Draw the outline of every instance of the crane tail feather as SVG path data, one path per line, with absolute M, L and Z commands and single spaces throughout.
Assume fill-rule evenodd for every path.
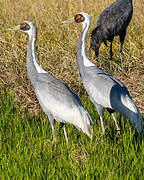
M 90 115 L 89 114 L 86 110 L 82 107 L 80 111 L 81 111 L 81 114 L 83 118 L 84 124 L 83 122 L 84 125 L 82 131 L 86 133 L 90 138 L 91 139 L 92 139 L 93 133 L 93 126 L 92 128 L 91 123 L 93 123 L 93 122 Z
M 121 103 L 117 106 L 115 103 L 114 109 L 115 109 L 119 112 L 124 116 L 128 118 L 129 119 L 131 124 L 133 124 L 133 125 L 140 134 L 143 130 L 142 122 L 142 118 L 140 112 L 138 108 L 131 97 L 127 95 L 125 96 L 121 96 Z
M 127 113 L 127 115 L 130 120 L 130 121 L 136 128 L 140 133 L 143 131 L 142 120 L 140 112 L 138 108 L 135 104 L 133 100 L 128 96 L 123 97 L 122 95 L 121 99 L 122 103 L 129 109 L 130 113 Z
M 93 127 L 91 125 L 87 124 L 89 133 L 89 137 L 92 139 L 93 133 Z

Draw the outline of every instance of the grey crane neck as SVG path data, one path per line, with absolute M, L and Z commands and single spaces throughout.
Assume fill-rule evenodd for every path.
M 43 70 L 39 64 L 38 64 L 35 54 L 35 46 L 37 38 L 37 29 L 35 28 L 32 33 L 29 39 L 29 44 L 27 52 L 27 69 L 28 75 L 30 79 L 32 84 L 34 84 L 36 80 L 37 74 L 40 73 L 47 73 L 44 69 Z
M 33 54 L 34 48 L 33 50 L 34 47 L 32 46 L 35 46 L 35 42 L 37 42 L 35 40 L 31 38 L 29 42 L 29 44 L 27 52 L 27 70 L 29 78 L 32 84 L 34 84 L 36 76 L 38 73 L 38 72 L 35 66 L 33 60 L 34 62 L 33 58 L 34 60 Z
M 83 76 L 84 74 L 84 67 L 85 69 L 84 64 L 84 60 L 82 54 L 82 41 L 83 33 L 84 33 L 83 31 L 80 35 L 79 40 L 78 38 L 77 49 L 77 65 L 80 75 Z

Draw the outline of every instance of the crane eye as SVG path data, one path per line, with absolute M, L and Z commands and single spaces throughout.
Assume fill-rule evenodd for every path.
M 30 26 L 26 23 L 25 22 L 20 24 L 20 29 L 24 31 L 31 29 L 30 28 Z
M 78 23 L 83 22 L 85 19 L 83 15 L 81 14 L 77 14 L 75 17 L 75 21 Z

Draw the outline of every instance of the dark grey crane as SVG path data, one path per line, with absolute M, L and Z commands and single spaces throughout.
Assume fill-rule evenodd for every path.
M 92 121 L 90 116 L 86 110 L 84 108 L 77 94 L 65 84 L 61 81 L 57 79 L 43 69 L 41 67 L 38 63 L 35 54 L 35 45 L 37 37 L 37 29 L 35 24 L 31 22 L 27 21 L 26 21 L 13 28 L 7 29 L 10 30 L 20 30 L 29 34 L 29 46 L 27 52 L 27 69 L 28 75 L 34 89 L 35 93 L 42 108 L 48 117 L 49 120 L 52 128 L 53 140 L 55 143 L 56 139 L 54 127 L 54 119 L 62 123 L 65 137 L 67 144 L 68 140 L 66 131 L 65 126 L 65 122 L 68 123 L 72 124 L 78 129 L 84 132 L 85 133 L 92 139 L 93 129 L 91 125 L 90 124 Z
M 130 121 L 140 133 L 143 131 L 142 120 L 139 110 L 135 104 L 132 98 L 129 93 L 127 88 L 123 83 L 113 76 L 112 75 L 105 72 L 89 60 L 86 54 L 85 45 L 85 41 L 86 35 L 90 26 L 91 20 L 89 15 L 83 12 L 78 14 L 73 18 L 69 20 L 61 22 L 63 24 L 72 22 L 81 23 L 83 24 L 83 30 L 80 35 L 77 45 L 77 66 L 83 82 L 83 84 L 91 100 L 94 104 L 100 116 L 100 118 L 103 134 L 105 134 L 105 131 L 103 121 L 102 112 L 105 107 L 112 116 L 115 122 L 118 131 L 119 130 L 120 130 L 116 121 L 115 114 L 114 116 L 114 111 L 118 111 L 119 112 L 130 120 Z
M 99 53 L 99 49 L 102 42 L 107 46 L 107 39 L 110 43 L 110 60 L 112 60 L 113 53 L 112 50 L 112 46 L 113 40 L 115 36 L 119 36 L 121 45 L 120 50 L 120 56 L 122 60 L 123 54 L 123 44 L 125 39 L 126 33 L 126 31 L 132 17 L 133 11 L 133 4 L 132 0 L 116 0 L 113 4 L 104 10 L 100 15 L 97 20 L 95 29 L 92 31 L 91 36 L 90 44 L 90 48 L 94 50 L 97 57 L 98 57 Z

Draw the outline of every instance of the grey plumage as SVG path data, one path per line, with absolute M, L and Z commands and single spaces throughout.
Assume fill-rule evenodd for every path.
M 120 130 L 116 121 L 116 119 L 114 115 L 114 111 L 116 111 L 120 112 L 123 116 L 127 117 L 130 121 L 140 133 L 143 131 L 142 120 L 139 110 L 135 104 L 133 100 L 128 91 L 127 87 L 120 81 L 116 78 L 110 74 L 105 72 L 101 69 L 99 68 L 89 60 L 86 54 L 85 47 L 85 40 L 87 32 L 90 26 L 90 20 L 91 20 L 88 14 L 84 13 L 80 13 L 75 16 L 74 21 L 77 23 L 82 23 L 83 25 L 83 30 L 80 35 L 77 45 L 77 64 L 83 83 L 84 87 L 86 90 L 91 100 L 94 104 L 100 116 L 101 124 L 103 132 L 103 134 L 105 133 L 105 129 L 104 129 L 102 113 L 103 109 L 107 109 L 111 114 L 113 119 L 114 119 L 117 129 L 118 130 Z M 62 23 L 66 23 L 70 21 L 65 21 Z
M 63 125 L 64 132 L 65 138 L 68 144 L 68 140 L 65 127 L 65 122 L 68 123 L 72 124 L 78 129 L 82 131 L 87 134 L 90 138 L 92 138 L 93 130 L 92 126 L 90 125 L 91 121 L 92 121 L 90 116 L 83 106 L 77 94 L 65 84 L 61 81 L 57 79 L 53 76 L 40 67 L 36 59 L 35 54 L 35 45 L 36 41 L 37 29 L 35 25 L 31 22 L 26 21 L 20 25 L 20 30 L 21 30 L 28 33 L 29 35 L 29 46 L 27 52 L 27 69 L 28 75 L 32 84 L 36 95 L 41 106 L 43 110 L 47 115 L 49 119 L 52 129 L 53 137 L 53 141 L 56 141 L 56 139 L 54 127 L 54 118 L 56 121 L 60 121 Z
M 123 51 L 122 51 L 126 33 L 127 28 L 132 17 L 133 11 L 133 7 L 132 0 L 116 0 L 113 4 L 104 10 L 100 15 L 97 20 L 95 29 L 93 30 L 91 34 L 90 47 L 94 50 L 97 57 L 98 57 L 99 53 L 99 49 L 102 42 L 107 46 L 107 40 L 111 43 L 110 46 L 110 60 L 112 60 L 113 53 L 112 50 L 112 43 L 115 36 L 119 36 L 120 38 L 121 45 L 120 52 L 121 56 L 123 55 Z

